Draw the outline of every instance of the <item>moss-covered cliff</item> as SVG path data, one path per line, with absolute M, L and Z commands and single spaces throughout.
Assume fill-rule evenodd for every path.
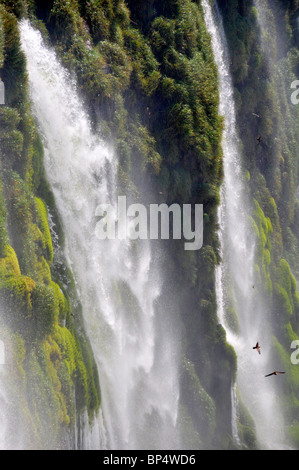
M 25 419 L 28 439 L 26 446 L 54 447 L 74 429 L 75 412 L 87 412 L 91 420 L 100 405 L 99 377 L 85 332 L 80 307 L 70 272 L 63 257 L 63 236 L 54 200 L 43 171 L 43 147 L 30 111 L 25 58 L 20 47 L 17 19 L 28 17 L 55 49 L 64 65 L 76 76 L 79 88 L 95 129 L 107 141 L 112 142 L 119 159 L 118 192 L 135 202 L 154 203 L 204 204 L 204 246 L 200 251 L 186 252 L 182 242 L 174 241 L 162 247 L 167 253 L 168 288 L 162 295 L 176 299 L 175 315 L 179 317 L 184 331 L 180 420 L 186 429 L 185 443 L 192 448 L 232 447 L 231 428 L 231 386 L 235 376 L 237 358 L 232 348 L 227 344 L 224 329 L 218 325 L 215 292 L 215 267 L 219 261 L 217 209 L 222 178 L 222 121 L 218 114 L 218 77 L 200 0 L 68 0 L 1 0 L 0 5 L 0 76 L 6 86 L 6 105 L 0 107 L 1 175 L 0 209 L 0 298 L 2 306 L 1 333 L 9 349 L 10 386 L 21 398 L 18 413 Z M 299 371 L 289 361 L 290 341 L 298 335 L 299 304 L 295 278 L 299 279 L 298 248 L 299 206 L 295 196 L 299 181 L 298 148 L 298 108 L 289 105 L 289 78 L 298 74 L 298 52 L 296 48 L 295 16 L 298 1 L 275 1 L 275 11 L 265 2 L 275 36 L 270 56 L 276 55 L 276 64 L 270 63 L 260 35 L 257 10 L 250 0 L 219 0 L 230 49 L 240 132 L 242 139 L 254 211 L 252 223 L 259 238 L 257 258 L 261 284 L 272 305 L 274 330 L 273 347 L 281 364 L 289 373 L 282 395 L 293 441 L 298 443 L 298 405 L 295 395 Z M 252 448 L 256 446 L 251 419 L 242 405 L 243 444 Z M 53 250 L 53 231 L 48 220 L 54 220 L 58 244 Z M 282 34 L 276 34 L 277 25 L 282 25 Z M 50 439 L 47 431 L 50 421 L 52 430 Z M 258 146 L 256 139 L 260 134 L 262 139 Z
M 0 9 L 1 78 L 5 85 L 5 106 L 0 107 L 1 203 L 0 279 L 1 339 L 5 343 L 7 387 L 12 398 L 15 419 L 20 421 L 24 429 L 24 448 L 55 448 L 65 442 L 66 436 L 72 442 L 76 416 L 86 410 L 91 420 L 99 408 L 100 398 L 98 375 L 89 343 L 81 327 L 80 310 L 70 276 L 63 278 L 57 270 L 48 215 L 49 209 L 55 221 L 55 204 L 44 177 L 43 164 L 43 148 L 30 111 L 25 57 L 21 50 L 15 4 L 1 2 Z
M 231 53 L 231 68 L 234 78 L 235 96 L 238 107 L 238 124 L 243 146 L 251 193 L 254 206 L 254 224 L 258 238 L 257 257 L 259 280 L 270 303 L 272 329 L 273 333 L 273 355 L 277 364 L 287 372 L 286 381 L 280 390 L 283 410 L 286 422 L 289 427 L 293 445 L 298 446 L 298 403 L 294 393 L 298 386 L 299 368 L 290 362 L 291 342 L 299 336 L 299 310 L 297 281 L 299 280 L 298 261 L 298 210 L 299 206 L 297 190 L 299 182 L 298 139 L 299 107 L 291 102 L 292 89 L 290 84 L 298 78 L 299 57 L 298 52 L 298 1 L 234 1 L 220 0 L 219 4 L 223 17 L 225 29 Z M 255 140 L 260 136 L 260 144 Z
M 77 338 L 71 316 L 73 291 L 61 289 L 62 266 L 55 263 L 46 212 L 49 208 L 59 228 L 59 221 L 55 214 L 55 205 L 43 173 L 42 146 L 31 117 L 27 94 L 26 63 L 20 50 L 16 19 L 27 15 L 47 40 L 54 45 L 64 63 L 75 75 L 96 130 L 99 123 L 104 139 L 112 141 L 119 157 L 119 193 L 146 203 L 204 203 L 205 237 L 203 249 L 198 252 L 184 252 L 183 244 L 174 242 L 167 247 L 170 292 L 165 292 L 165 296 L 178 292 L 177 308 L 185 333 L 184 353 L 185 359 L 182 365 L 182 416 L 199 435 L 200 444 L 191 439 L 193 446 L 228 446 L 231 430 L 230 389 L 236 366 L 234 351 L 226 344 L 224 331 L 217 324 L 214 282 L 215 265 L 219 259 L 217 235 L 217 210 L 222 173 L 221 133 L 222 123 L 218 113 L 218 79 L 209 37 L 207 33 L 200 1 L 185 0 L 140 2 L 132 1 L 37 1 L 2 2 L 4 62 L 0 74 L 7 88 L 7 106 L 2 109 L 2 203 L 3 247 L 3 267 L 2 297 L 10 309 L 9 327 L 18 329 L 27 362 L 37 364 L 45 379 L 51 382 L 53 398 L 58 402 L 56 420 L 67 424 L 72 417 L 73 405 L 70 394 L 77 385 L 81 392 L 82 408 L 87 407 L 91 415 L 97 409 L 99 394 L 92 356 L 87 355 L 88 348 L 84 348 L 85 338 Z M 202 432 L 203 423 L 209 423 L 209 432 Z M 45 398 L 43 391 L 38 391 L 41 400 Z M 28 377 L 24 376 L 24 387 L 28 382 Z

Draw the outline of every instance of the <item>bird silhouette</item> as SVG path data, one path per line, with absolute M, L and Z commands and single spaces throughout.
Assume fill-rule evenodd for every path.
M 261 142 L 261 137 L 260 135 L 257 139 L 259 145 Z
M 274 372 L 267 375 L 264 377 L 269 377 L 269 376 L 281 374 L 285 374 L 285 372 L 275 371 Z
M 257 342 L 255 347 L 252 348 L 257 350 L 259 354 L 261 354 L 260 349 L 260 347 L 259 342 Z

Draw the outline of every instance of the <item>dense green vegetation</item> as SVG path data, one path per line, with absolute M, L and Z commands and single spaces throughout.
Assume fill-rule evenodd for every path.
M 186 360 L 194 365 L 194 372 L 203 391 L 197 415 L 191 416 L 198 403 L 193 395 L 187 394 L 184 411 L 190 418 L 196 431 L 201 434 L 201 421 L 210 420 L 206 399 L 216 401 L 218 412 L 210 432 L 200 436 L 203 447 L 222 444 L 230 430 L 230 388 L 235 369 L 236 359 L 217 323 L 214 286 L 214 271 L 217 260 L 216 213 L 219 200 L 219 191 L 222 175 L 222 155 L 220 143 L 222 126 L 218 113 L 217 73 L 200 3 L 187 0 L 170 2 L 125 2 L 121 1 L 87 2 L 35 2 L 29 6 L 29 14 L 43 33 L 55 46 L 64 64 L 75 73 L 95 129 L 99 127 L 105 139 L 111 139 L 119 156 L 119 192 L 136 201 L 136 197 L 146 203 L 205 203 L 205 246 L 201 253 L 185 253 L 182 244 L 173 244 L 168 251 L 168 274 L 171 284 L 179 287 L 178 312 L 188 312 L 186 317 L 181 318 L 188 338 L 185 347 Z M 219 354 L 222 358 L 221 365 L 226 372 L 221 375 L 211 366 Z M 205 353 L 207 344 L 212 345 L 212 356 Z M 199 421 L 194 418 L 202 413 L 206 417 Z M 154 188 L 149 198 L 148 187 Z M 184 379 L 191 381 L 191 376 L 187 374 Z M 198 344 L 198 336 L 205 339 Z M 224 393 L 219 392 L 223 385 Z
M 91 420 L 98 409 L 100 401 L 98 376 L 91 349 L 82 327 L 78 335 L 78 326 L 82 324 L 71 277 L 67 279 L 69 290 L 65 290 L 55 264 L 53 245 L 48 219 L 49 206 L 55 219 L 55 208 L 45 180 L 43 169 L 43 149 L 30 110 L 25 57 L 21 50 L 16 16 L 10 10 L 20 15 L 22 4 L 2 2 L 0 12 L 1 76 L 6 88 L 5 105 L 0 108 L 1 175 L 0 214 L 1 233 L 0 242 L 0 270 L 1 338 L 7 349 L 9 377 L 8 387 L 18 406 L 17 417 L 24 424 L 26 440 L 23 444 L 26 448 L 54 448 L 60 445 L 66 430 L 72 440 L 76 414 L 86 410 Z
M 173 292 L 180 291 L 177 306 L 186 334 L 185 355 L 188 366 L 181 380 L 187 383 L 186 401 L 181 412 L 193 425 L 196 432 L 201 433 L 200 423 L 210 421 L 210 431 L 200 436 L 202 447 L 229 445 L 230 424 L 230 388 L 236 365 L 235 353 L 226 342 L 224 331 L 217 324 L 214 278 L 215 266 L 219 258 L 216 232 L 219 189 L 222 179 L 222 156 L 221 145 L 222 122 L 218 114 L 218 77 L 200 2 L 188 0 L 136 2 L 118 0 L 92 1 L 37 1 L 4 2 L 3 18 L 16 27 L 16 17 L 29 16 L 47 40 L 54 45 L 65 65 L 75 74 L 95 129 L 100 131 L 105 139 L 113 142 L 119 156 L 119 193 L 146 203 L 205 203 L 205 247 L 199 252 L 184 252 L 183 244 L 174 242 L 168 249 L 168 273 Z M 60 335 L 69 331 L 74 334 L 70 321 L 70 305 L 67 294 L 59 291 L 59 277 L 63 271 L 55 262 L 46 216 L 46 204 L 55 215 L 55 206 L 43 174 L 42 163 L 42 146 L 29 113 L 27 99 L 26 66 L 16 38 L 17 51 L 2 69 L 3 81 L 15 84 L 8 87 L 10 109 L 3 108 L 8 129 L 4 137 L 8 158 L 3 151 L 3 195 L 9 234 L 4 241 L 4 256 L 7 242 L 15 249 L 11 260 L 19 261 L 21 278 L 3 281 L 3 295 L 6 302 L 12 291 L 12 309 L 17 303 L 19 315 L 27 324 L 21 334 L 44 345 L 42 357 L 58 359 L 61 349 Z M 65 402 L 60 414 L 69 417 L 69 392 L 73 371 L 70 367 L 66 390 L 61 390 L 58 400 Z M 88 388 L 85 403 L 91 411 L 96 409 L 96 391 Z M 199 422 L 191 415 L 196 406 L 196 416 L 204 415 Z M 212 367 L 219 355 L 221 359 L 219 366 Z M 218 412 L 208 417 L 210 407 Z M 149 199 L 147 187 L 154 188 Z M 66 320 L 67 331 L 60 325 Z M 15 73 L 19 82 L 10 79 Z M 11 37 L 19 38 L 15 30 Z M 56 379 L 51 372 L 54 388 Z M 198 383 L 198 392 L 192 392 Z M 189 312 L 183 318 L 181 312 Z
M 99 382 L 92 352 L 82 326 L 81 312 L 71 275 L 65 263 L 56 259 L 48 218 L 48 210 L 54 219 L 61 247 L 63 236 L 54 200 L 43 172 L 43 147 L 30 112 L 25 59 L 20 47 L 17 19 L 28 16 L 58 53 L 62 61 L 75 75 L 95 130 L 114 145 L 119 158 L 118 193 L 147 204 L 157 203 L 204 204 L 204 247 L 196 252 L 186 252 L 182 242 L 167 243 L 167 265 L 165 269 L 170 283 L 163 296 L 176 298 L 176 314 L 180 319 L 183 330 L 182 399 L 180 419 L 192 433 L 186 431 L 186 446 L 208 448 L 228 448 L 232 447 L 231 428 L 231 387 L 236 371 L 236 355 L 226 340 L 225 331 L 218 325 L 215 294 L 215 267 L 220 260 L 217 233 L 217 211 L 222 174 L 222 120 L 218 114 L 218 77 L 200 0 L 27 0 L 1 0 L 0 5 L 0 76 L 6 87 L 6 106 L 0 108 L 1 173 L 0 210 L 0 301 L 6 307 L 1 329 L 2 336 L 12 338 L 11 387 L 23 391 L 20 412 L 28 424 L 28 446 L 52 447 L 74 426 L 75 410 L 87 411 L 91 420 L 100 403 Z M 278 39 L 263 49 L 257 19 L 258 12 L 250 0 L 219 0 L 219 5 L 222 12 L 230 49 L 240 132 L 253 204 L 252 223 L 258 237 L 257 268 L 260 283 L 271 302 L 274 317 L 273 346 L 279 362 L 289 372 L 285 390 L 281 390 L 291 437 L 298 444 L 299 403 L 295 396 L 299 372 L 289 361 L 290 343 L 299 333 L 299 301 L 295 278 L 299 279 L 299 204 L 295 196 L 299 182 L 298 145 L 298 107 L 289 106 L 289 78 L 298 75 L 298 51 L 295 46 L 295 16 L 298 0 L 274 1 L 279 13 L 276 17 L 268 1 L 264 1 L 271 23 L 268 35 Z M 245 448 L 256 448 L 254 425 L 240 398 L 240 434 Z M 44 435 L 44 422 L 51 423 L 52 436 Z M 269 64 L 269 57 L 276 57 L 275 65 Z M 262 135 L 261 146 L 256 143 L 257 135 Z M 286 26 L 277 34 L 278 23 Z M 231 319 L 238 328 L 232 311 Z
M 296 196 L 299 180 L 298 138 L 299 108 L 291 103 L 291 83 L 298 78 L 299 55 L 298 50 L 298 32 L 296 26 L 296 20 L 298 13 L 298 0 L 282 1 L 262 1 L 260 15 L 252 1 L 234 1 L 220 0 L 219 4 L 222 14 L 231 52 L 231 69 L 233 73 L 238 114 L 239 131 L 242 138 L 246 166 L 248 171 L 251 194 L 254 201 L 253 213 L 255 230 L 258 237 L 257 258 L 257 269 L 259 284 L 263 288 L 271 306 L 271 323 L 273 327 L 273 350 L 276 363 L 287 371 L 287 379 L 285 385 L 281 390 L 282 405 L 293 444 L 298 447 L 298 401 L 295 394 L 299 378 L 299 369 L 290 362 L 291 342 L 299 336 L 299 299 L 297 283 L 299 279 L 298 234 L 298 216 L 299 202 Z M 257 145 L 257 136 L 261 136 L 261 144 Z

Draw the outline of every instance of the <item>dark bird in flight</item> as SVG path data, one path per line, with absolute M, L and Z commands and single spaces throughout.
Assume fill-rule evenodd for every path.
M 265 376 L 266 377 L 273 376 L 271 375 L 285 374 L 285 372 L 275 371 L 274 372 Z
M 257 350 L 259 354 L 261 354 L 260 349 L 260 347 L 259 342 L 257 342 L 255 347 L 252 348 Z
M 260 135 L 257 139 L 259 145 L 261 142 L 261 137 Z

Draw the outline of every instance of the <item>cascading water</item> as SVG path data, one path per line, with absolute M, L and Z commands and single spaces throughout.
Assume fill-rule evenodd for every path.
M 5 391 L 6 391 L 5 382 L 5 357 L 3 357 L 3 359 L 0 363 L 0 450 L 4 450 L 6 447 L 7 425 L 6 413 L 7 407 L 7 397 Z M 4 343 L 0 344 L 4 345 Z
M 23 403 L 19 389 L 19 384 L 15 378 L 15 373 L 11 370 L 14 366 L 11 356 L 12 345 L 11 342 L 11 334 L 1 323 L 0 359 L 0 450 L 23 450 L 26 446 L 29 440 L 25 430 L 25 425 L 23 420 L 22 407 Z M 2 307 L 0 315 L 1 320 L 5 309 Z
M 7 425 L 8 427 L 7 408 L 8 400 L 7 396 L 5 392 L 6 388 L 5 379 L 5 375 L 4 364 L 0 365 L 0 411 L 1 415 L 0 422 L 0 450 L 4 450 L 8 448 L 7 441 L 7 436 L 8 432 Z
M 224 168 L 224 181 L 221 193 L 221 205 L 219 210 L 220 236 L 222 255 L 222 263 L 217 270 L 216 283 L 219 321 L 226 327 L 228 343 L 232 344 L 237 354 L 238 362 L 236 385 L 242 399 L 255 421 L 257 437 L 261 448 L 283 448 L 283 422 L 276 398 L 275 384 L 268 382 L 264 375 L 275 366 L 271 361 L 271 329 L 267 319 L 268 314 L 267 306 L 257 285 L 254 266 L 256 241 L 249 221 L 250 207 L 242 165 L 242 153 L 237 128 L 233 86 L 229 68 L 230 61 L 221 17 L 216 4 L 214 11 L 208 1 L 204 0 L 203 5 L 207 27 L 211 35 L 214 54 L 219 71 L 220 91 L 220 113 L 225 119 L 225 128 L 223 138 Z M 239 443 L 237 430 L 238 418 L 238 400 L 232 408 L 234 413 L 232 426 L 237 443 Z M 230 312 L 233 308 L 238 317 L 238 328 L 233 328 Z M 252 349 L 258 340 L 261 345 L 261 355 Z M 236 394 L 233 388 L 232 399 L 236 400 Z
M 112 150 L 92 131 L 74 83 L 67 72 L 60 64 L 54 52 L 45 46 L 39 32 L 32 28 L 28 20 L 23 20 L 20 25 L 22 43 L 27 59 L 33 111 L 45 145 L 45 167 L 62 221 L 65 235 L 65 255 L 73 273 L 82 307 L 87 332 L 91 342 L 99 370 L 102 401 L 102 413 L 92 434 L 86 437 L 84 446 L 91 448 L 124 449 L 180 448 L 180 437 L 177 427 L 177 413 L 179 394 L 178 362 L 178 339 L 167 330 L 168 312 L 163 312 L 163 319 L 157 319 L 155 304 L 163 287 L 163 277 L 152 253 L 150 242 L 146 240 L 135 243 L 125 240 L 99 240 L 96 235 L 96 209 L 99 204 L 111 204 L 117 214 L 117 159 Z M 158 321 L 163 325 L 158 329 Z

